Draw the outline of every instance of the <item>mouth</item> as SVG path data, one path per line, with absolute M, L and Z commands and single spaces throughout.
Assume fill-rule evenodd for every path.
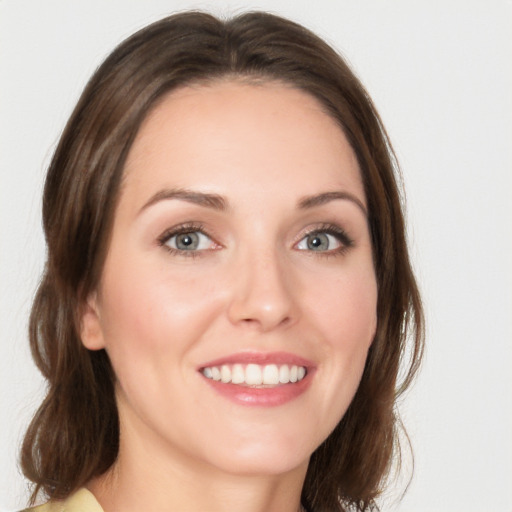
M 283 353 L 264 354 L 254 353 L 244 353 L 213 361 L 202 366 L 197 370 L 213 390 L 222 396 L 238 404 L 245 405 L 272 406 L 282 405 L 302 395 L 308 388 L 311 383 L 314 372 L 314 367 L 313 363 L 295 355 Z
M 226 384 L 230 383 L 242 386 L 274 387 L 302 381 L 307 374 L 307 368 L 303 366 L 283 364 L 281 365 L 273 364 L 261 365 L 252 363 L 246 365 L 240 364 L 213 366 L 206 367 L 201 370 L 202 374 L 208 379 Z

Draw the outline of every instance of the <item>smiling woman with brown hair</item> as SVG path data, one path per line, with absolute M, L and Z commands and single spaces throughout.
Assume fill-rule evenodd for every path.
M 420 299 L 409 263 L 394 158 L 386 133 L 367 93 L 338 54 L 317 37 L 297 24 L 265 13 L 248 13 L 223 22 L 208 14 L 192 12 L 175 15 L 148 26 L 121 44 L 91 78 L 67 126 L 49 169 L 44 193 L 43 218 L 48 250 L 47 266 L 32 309 L 30 333 L 34 358 L 48 382 L 48 393 L 25 437 L 22 453 L 23 472 L 51 502 L 40 510 L 78 510 L 297 511 L 371 510 L 386 481 L 394 455 L 399 456 L 395 399 L 410 383 L 421 360 L 423 321 Z M 408 351 L 411 355 L 402 383 L 397 381 L 400 362 Z

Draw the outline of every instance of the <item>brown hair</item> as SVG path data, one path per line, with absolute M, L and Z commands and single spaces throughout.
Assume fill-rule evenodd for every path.
M 358 158 L 367 199 L 378 289 L 378 326 L 358 391 L 346 414 L 328 438 L 312 455 L 303 489 L 302 502 L 309 510 L 371 510 L 385 483 L 394 454 L 399 453 L 395 404 L 398 395 L 410 384 L 422 357 L 423 319 L 420 298 L 408 258 L 400 196 L 396 180 L 397 166 L 388 137 L 368 94 L 340 56 L 331 47 L 303 27 L 279 17 L 263 13 L 247 13 L 223 22 L 206 13 L 188 12 L 167 17 L 134 34 L 115 49 L 89 81 L 65 129 L 48 171 L 43 197 L 43 221 L 48 249 L 46 268 L 34 302 L 30 322 L 30 338 L 33 357 L 48 382 L 48 393 L 29 427 L 22 449 L 21 462 L 25 475 L 35 483 L 33 500 L 40 491 L 53 498 L 62 498 L 107 470 L 117 458 L 119 429 L 114 390 L 115 377 L 105 351 L 86 351 L 80 340 L 80 308 L 88 294 L 97 286 L 107 249 L 126 156 L 142 122 L 163 96 L 181 86 L 230 78 L 259 81 L 280 81 L 313 95 L 340 125 Z M 405 376 L 398 382 L 400 362 Z

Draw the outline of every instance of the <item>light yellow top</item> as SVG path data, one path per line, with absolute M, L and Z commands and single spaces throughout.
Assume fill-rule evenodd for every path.
M 20 512 L 103 512 L 101 507 L 91 492 L 84 488 L 81 488 L 65 500 L 51 501 L 46 504 L 27 509 Z

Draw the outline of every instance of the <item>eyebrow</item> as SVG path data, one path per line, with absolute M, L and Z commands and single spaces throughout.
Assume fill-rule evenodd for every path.
M 368 216 L 367 210 L 363 203 L 354 195 L 348 192 L 342 191 L 332 191 L 304 197 L 300 199 L 298 205 L 299 209 L 307 209 L 321 206 L 335 200 L 347 200 L 353 203 L 363 212 L 365 216 Z
M 163 200 L 177 199 L 185 201 L 205 207 L 220 211 L 224 211 L 228 209 L 228 202 L 224 197 L 217 194 L 206 193 L 185 189 L 163 189 L 154 194 L 142 207 L 139 213 L 153 205 Z M 363 203 L 355 196 L 349 192 L 341 191 L 331 191 L 301 198 L 298 203 L 298 209 L 308 209 L 321 206 L 335 200 L 347 200 L 353 202 L 367 217 L 367 210 Z
M 221 196 L 216 194 L 206 193 L 181 188 L 179 189 L 163 189 L 154 194 L 141 208 L 139 213 L 153 205 L 163 200 L 177 199 L 215 210 L 223 211 L 227 209 L 228 205 L 226 199 Z

